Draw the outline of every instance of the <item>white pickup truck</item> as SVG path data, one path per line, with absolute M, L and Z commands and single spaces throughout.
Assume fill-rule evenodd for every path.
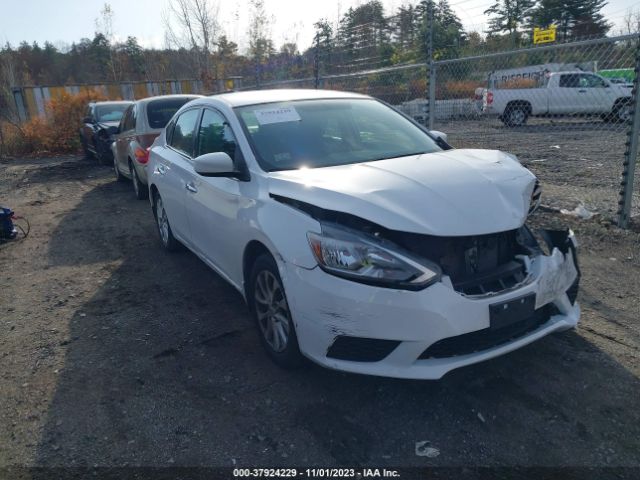
M 616 84 L 594 73 L 579 71 L 549 72 L 540 79 L 539 88 L 498 88 L 486 89 L 483 93 L 483 114 L 497 114 L 504 124 L 511 127 L 524 125 L 530 116 L 576 116 L 599 115 L 603 120 L 623 122 L 629 121 L 631 117 L 631 90 L 621 85 Z

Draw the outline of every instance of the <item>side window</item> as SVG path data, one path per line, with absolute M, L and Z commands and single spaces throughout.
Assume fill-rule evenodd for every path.
M 130 119 L 129 130 L 135 130 L 136 126 L 137 111 L 137 107 L 134 103 L 131 107 L 131 113 L 130 111 L 131 116 Z
M 235 162 L 235 158 L 237 147 L 237 143 L 234 135 L 230 127 L 222 115 L 209 109 L 205 109 L 203 115 L 198 136 L 198 144 L 197 155 L 202 155 L 206 153 L 219 152 L 226 152 Z
M 195 109 L 191 110 L 187 110 L 178 117 L 175 124 L 171 138 L 170 145 L 177 150 L 182 152 L 191 157 L 193 157 L 194 149 L 194 139 L 196 132 L 197 123 L 200 113 L 200 109 Z
M 131 113 L 133 106 L 129 106 L 122 117 L 119 129 L 120 132 L 125 132 L 129 130 L 130 130 L 130 121 Z
M 560 76 L 559 86 L 565 88 L 579 88 L 579 75 L 575 74 L 565 74 Z
M 604 80 L 597 76 L 585 74 L 580 77 L 582 77 L 581 82 L 581 87 L 594 88 L 603 88 L 607 86 Z
M 166 142 L 169 146 L 170 145 L 172 140 L 172 136 L 175 124 L 175 121 L 170 121 L 167 125 L 165 129 L 165 136 Z

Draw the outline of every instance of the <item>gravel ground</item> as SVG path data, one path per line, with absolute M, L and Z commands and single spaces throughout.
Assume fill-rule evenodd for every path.
M 31 220 L 32 232 L 26 240 L 0 246 L 0 300 L 2 304 L 0 356 L 0 466 L 233 465 L 272 466 L 302 465 L 449 466 L 640 466 L 640 303 L 640 227 L 625 232 L 611 226 L 605 214 L 586 221 L 553 213 L 537 214 L 536 224 L 571 224 L 581 242 L 582 288 L 579 299 L 583 307 L 583 319 L 577 330 L 549 337 L 507 356 L 452 372 L 438 382 L 403 381 L 345 374 L 311 366 L 296 372 L 281 371 L 266 359 L 241 296 L 188 251 L 169 255 L 160 249 L 148 203 L 134 201 L 131 185 L 114 182 L 110 169 L 77 157 L 0 160 L 0 199 Z M 580 141 L 569 132 L 551 142 L 527 140 L 528 161 L 545 157 L 545 162 L 532 163 L 547 192 L 570 191 L 576 196 L 547 195 L 545 202 L 573 209 L 577 200 L 598 199 L 608 186 L 609 162 L 589 176 L 578 162 Z M 438 456 L 416 456 L 416 442 L 428 441 Z

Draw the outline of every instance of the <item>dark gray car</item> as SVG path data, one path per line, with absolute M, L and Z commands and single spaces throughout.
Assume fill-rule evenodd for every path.
M 133 102 L 127 101 L 106 101 L 88 103 L 82 125 L 79 132 L 81 145 L 82 145 L 86 158 L 95 157 L 102 163 L 107 163 L 111 161 L 112 152 L 110 147 L 113 140 L 113 136 L 117 131 L 119 123 L 125 111 Z

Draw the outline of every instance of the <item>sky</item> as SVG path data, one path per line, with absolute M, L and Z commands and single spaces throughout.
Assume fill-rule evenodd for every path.
M 95 22 L 106 0 L 0 0 L 0 42 L 16 45 L 24 40 L 41 44 L 48 41 L 59 47 L 76 42 L 83 37 L 92 38 L 96 28 Z M 313 36 L 313 23 L 324 17 L 333 23 L 350 7 L 362 4 L 364 0 L 264 0 L 267 12 L 273 16 L 272 37 L 277 47 L 286 42 L 296 42 L 302 50 L 311 44 Z M 143 46 L 160 48 L 164 47 L 163 11 L 166 11 L 169 0 L 107 0 L 114 13 L 114 33 L 117 39 L 124 39 L 128 36 L 136 36 Z M 228 38 L 245 48 L 250 12 L 249 2 L 241 0 L 224 1 L 213 0 L 220 6 L 219 16 L 222 29 Z M 450 0 L 450 4 L 461 20 L 467 30 L 484 31 L 488 18 L 482 14 L 495 0 Z M 623 16 L 628 10 L 640 11 L 640 0 L 610 0 L 602 12 L 615 24 L 614 33 L 620 29 Z M 405 3 L 416 3 L 416 0 L 382 0 L 387 13 L 395 11 L 397 7 Z

